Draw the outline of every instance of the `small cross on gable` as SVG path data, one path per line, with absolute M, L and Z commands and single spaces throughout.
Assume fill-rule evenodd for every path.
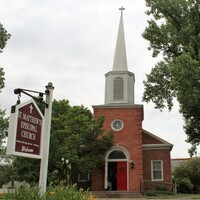
M 118 9 L 121 11 L 121 16 L 123 14 L 123 10 L 125 10 L 125 9 L 122 5 L 121 8 Z
M 30 109 L 30 113 L 32 113 L 33 108 L 32 103 L 29 107 Z

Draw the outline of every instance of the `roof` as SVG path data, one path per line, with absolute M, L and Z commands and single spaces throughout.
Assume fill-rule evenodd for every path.
M 177 158 L 175 159 L 171 159 L 171 168 L 172 174 L 177 166 L 178 167 L 184 162 L 191 160 L 191 158 Z
M 157 136 L 143 129 L 142 129 L 143 145 L 143 150 L 147 150 L 164 149 L 170 149 L 170 151 L 173 147 L 173 145 L 172 144 Z
M 123 17 L 122 10 L 125 8 L 121 8 L 121 14 L 119 26 L 118 32 L 116 45 L 114 59 L 113 66 L 113 70 L 111 71 L 128 71 L 127 61 L 126 52 L 125 38 L 124 33 Z

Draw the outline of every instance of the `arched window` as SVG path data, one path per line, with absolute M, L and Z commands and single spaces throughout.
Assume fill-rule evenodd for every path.
M 108 159 L 126 159 L 126 155 L 121 151 L 119 150 L 114 150 L 116 151 L 112 151 L 108 157 Z
M 118 77 L 114 79 L 114 94 L 113 99 L 116 100 L 122 100 L 124 96 L 123 94 L 124 92 L 124 82 L 122 78 Z

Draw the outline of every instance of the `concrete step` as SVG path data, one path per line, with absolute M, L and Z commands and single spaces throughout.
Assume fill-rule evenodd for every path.
M 91 191 L 92 194 L 99 198 L 141 198 L 143 197 L 141 193 L 137 192 L 123 191 Z

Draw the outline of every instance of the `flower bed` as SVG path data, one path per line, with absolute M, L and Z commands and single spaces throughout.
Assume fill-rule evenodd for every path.
M 78 190 L 75 184 L 74 186 L 66 187 L 61 186 L 53 187 L 48 187 L 47 192 L 41 197 L 40 198 L 39 192 L 39 188 L 35 187 L 36 188 L 20 188 L 15 190 L 15 192 L 11 193 L 7 193 L 3 194 L 4 200 L 48 200 L 98 200 L 92 194 L 87 191 L 83 191 L 82 189 Z

